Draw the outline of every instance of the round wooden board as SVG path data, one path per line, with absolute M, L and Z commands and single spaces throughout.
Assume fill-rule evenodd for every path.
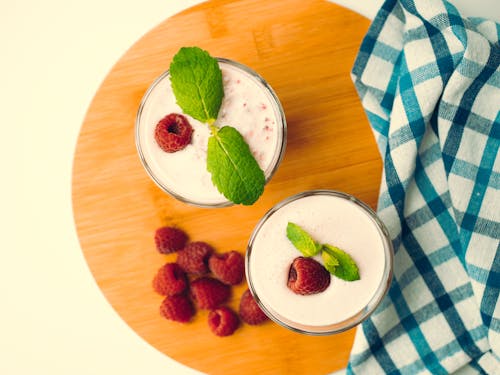
M 214 0 L 187 10 L 168 19 L 143 37 L 117 62 L 98 90 L 85 118 L 77 144 L 72 182 L 74 215 L 82 250 L 97 283 L 110 303 L 133 330 L 153 346 L 170 357 L 192 368 L 212 374 L 325 374 L 344 367 L 347 362 L 355 330 L 327 337 L 313 337 L 291 332 L 271 322 L 255 327 L 244 325 L 230 337 L 218 338 L 210 332 L 206 322 L 207 312 L 198 311 L 194 321 L 185 325 L 161 319 L 158 311 L 162 298 L 152 291 L 151 281 L 157 269 L 167 261 L 175 261 L 175 255 L 163 256 L 156 252 L 153 240 L 154 229 L 162 225 L 176 225 L 186 230 L 192 240 L 203 240 L 210 243 L 220 252 L 236 249 L 243 253 L 250 235 L 259 218 L 274 204 L 291 195 L 308 189 L 327 188 L 349 192 L 375 208 L 381 171 L 381 163 L 373 136 L 350 78 L 350 70 L 369 21 L 350 11 L 325 1 L 315 0 L 292 0 L 282 1 L 252 0 L 234 1 Z M 288 144 L 283 162 L 259 201 L 251 207 L 236 206 L 219 209 L 201 209 L 178 202 L 161 191 L 149 178 L 140 163 L 134 144 L 134 121 L 141 98 L 153 80 L 168 68 L 171 59 L 180 47 L 197 45 L 214 55 L 236 60 L 256 70 L 272 85 L 282 102 L 288 122 Z M 234 287 L 230 306 L 237 309 L 239 298 L 246 285 Z

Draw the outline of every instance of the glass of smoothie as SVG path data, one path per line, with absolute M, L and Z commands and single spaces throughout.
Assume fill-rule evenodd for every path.
M 200 122 L 185 114 L 177 104 L 170 81 L 168 70 L 154 81 L 145 94 L 138 110 L 135 132 L 137 149 L 142 163 L 152 180 L 164 191 L 181 201 L 201 207 L 221 207 L 234 204 L 224 197 L 212 183 L 211 176 L 206 167 L 207 151 L 207 144 L 210 133 L 208 125 Z M 252 153 L 263 171 L 268 182 L 276 171 L 283 157 L 286 145 L 286 121 L 283 109 L 274 91 L 264 79 L 251 69 L 237 62 L 222 58 L 217 58 L 223 77 L 224 98 L 215 125 L 221 127 L 228 125 L 237 129 L 248 144 Z M 193 128 L 192 140 L 185 149 L 172 153 L 166 153 L 157 145 L 154 135 L 156 124 L 169 113 L 179 113 L 185 116 Z
M 256 226 L 249 241 L 246 256 L 246 274 L 250 290 L 262 310 L 273 320 L 283 326 L 297 332 L 314 335 L 326 335 L 341 332 L 357 325 L 369 316 L 379 304 L 388 290 L 392 276 L 393 254 L 392 244 L 385 226 L 368 206 L 350 195 L 332 190 L 312 190 L 287 198 L 269 210 Z M 286 229 L 289 222 L 299 225 L 319 243 L 325 243 L 341 248 L 351 256 L 358 266 L 360 279 L 355 281 L 345 281 L 332 275 L 329 286 L 323 292 L 309 295 L 295 294 L 287 285 L 291 265 L 294 259 L 302 255 L 287 238 Z M 321 255 L 315 255 L 314 259 L 323 264 Z

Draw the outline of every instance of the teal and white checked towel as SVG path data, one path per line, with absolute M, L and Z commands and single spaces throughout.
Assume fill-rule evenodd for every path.
M 500 306 L 498 302 L 500 283 L 500 160 L 499 156 L 500 132 L 500 26 L 491 21 L 464 18 L 453 5 L 443 0 L 387 0 L 377 15 L 362 44 L 353 69 L 353 78 L 377 140 L 384 165 L 378 208 L 378 214 L 388 227 L 395 249 L 394 279 L 387 296 L 374 315 L 360 326 L 357 332 L 347 372 L 359 374 L 445 374 L 454 372 L 500 374 Z

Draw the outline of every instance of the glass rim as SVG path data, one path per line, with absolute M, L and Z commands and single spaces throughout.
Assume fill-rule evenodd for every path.
M 245 270 L 249 288 L 251 293 L 259 306 L 270 319 L 282 326 L 292 331 L 304 334 L 320 336 L 340 333 L 356 326 L 368 318 L 380 304 L 387 293 L 391 283 L 393 275 L 393 246 L 387 228 L 374 211 L 365 203 L 350 194 L 334 190 L 324 189 L 317 189 L 315 190 L 308 190 L 289 197 L 279 202 L 266 212 L 256 225 L 247 244 L 245 259 Z M 336 323 L 324 325 L 310 325 L 294 322 L 273 310 L 262 302 L 257 293 L 252 278 L 250 268 L 250 261 L 253 244 L 261 228 L 273 214 L 286 205 L 299 199 L 317 195 L 323 195 L 332 196 L 348 200 L 360 207 L 369 217 L 376 226 L 384 244 L 384 258 L 385 256 L 384 268 L 381 280 L 376 290 L 370 299 L 362 309 L 345 320 Z
M 270 96 L 277 122 L 278 135 L 277 144 L 272 160 L 268 167 L 264 172 L 265 176 L 265 183 L 267 184 L 275 174 L 284 156 L 287 140 L 287 125 L 284 110 L 280 101 L 277 95 L 271 86 L 259 74 L 249 67 L 231 59 L 219 57 L 215 57 L 219 63 L 227 64 L 237 68 L 248 74 L 259 83 Z M 135 124 L 135 144 L 139 157 L 144 168 L 149 176 L 159 188 L 176 199 L 183 202 L 197 207 L 208 208 L 219 208 L 233 206 L 234 203 L 226 199 L 220 202 L 210 203 L 199 202 L 183 196 L 179 193 L 174 191 L 161 181 L 149 165 L 142 148 L 140 140 L 141 117 L 145 106 L 152 92 L 160 82 L 170 75 L 169 70 L 166 70 L 153 81 L 143 96 L 136 115 Z

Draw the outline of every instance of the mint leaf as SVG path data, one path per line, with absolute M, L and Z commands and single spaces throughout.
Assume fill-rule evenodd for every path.
M 287 237 L 298 250 L 306 257 L 310 257 L 318 254 L 321 248 L 307 232 L 298 225 L 294 223 L 289 222 L 286 229 Z
M 238 131 L 234 127 L 226 126 L 218 129 L 212 125 L 212 134 L 208 140 L 207 161 L 207 170 L 212 174 L 212 182 L 225 197 L 234 203 L 238 204 L 251 205 L 258 199 L 263 192 L 265 183 L 265 176 L 251 152 L 248 145 Z
M 325 251 L 323 251 L 321 255 L 324 263 L 324 267 L 332 274 L 335 274 L 336 269 L 339 264 L 339 262 L 337 258 L 333 255 Z
M 197 47 L 182 47 L 173 58 L 169 70 L 172 88 L 178 104 L 185 113 L 202 122 L 212 124 L 217 118 L 224 94 L 222 80 L 222 74 L 217 60 L 209 55 L 207 52 Z
M 354 281 L 360 279 L 359 271 L 357 266 L 354 260 L 345 252 L 337 247 L 326 244 L 322 245 L 322 257 L 326 264 L 328 258 L 328 261 L 333 263 L 333 257 L 337 260 L 338 264 L 333 270 L 333 272 L 329 271 L 337 277 L 346 281 Z

